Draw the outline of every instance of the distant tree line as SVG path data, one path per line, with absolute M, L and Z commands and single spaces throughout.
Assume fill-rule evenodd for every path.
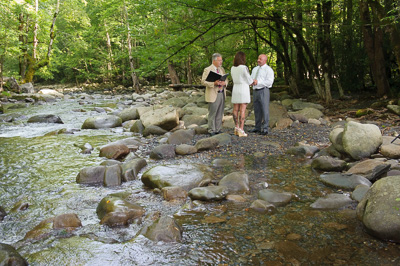
M 359 93 L 367 90 L 375 92 L 378 97 L 386 95 L 396 97 L 400 94 L 400 5 L 398 1 L 346 0 L 337 1 L 317 0 L 223 0 L 210 1 L 200 0 L 134 0 L 98 0 L 94 1 L 74 0 L 12 0 L 0 2 L 0 80 L 7 76 L 16 77 L 21 83 L 36 81 L 88 83 L 110 83 L 131 86 L 138 92 L 143 85 L 174 83 L 198 84 L 203 68 L 210 64 L 211 55 L 216 51 L 224 56 L 224 66 L 229 69 L 235 53 L 240 50 L 246 52 L 248 65 L 254 68 L 258 54 L 263 53 L 268 55 L 268 63 L 276 72 L 276 82 L 288 85 L 292 94 L 298 96 L 310 91 L 327 103 L 331 102 L 333 94 L 343 97 L 348 93 Z

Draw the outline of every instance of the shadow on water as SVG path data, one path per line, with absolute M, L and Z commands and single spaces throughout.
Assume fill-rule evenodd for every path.
M 165 202 L 161 195 L 153 193 L 138 180 L 132 181 L 115 188 L 76 185 L 75 177 L 83 167 L 97 165 L 104 160 L 98 156 L 99 147 L 107 143 L 125 137 L 112 131 L 88 131 L 79 134 L 27 137 L 0 137 L 0 203 L 9 213 L 0 225 L 0 242 L 17 246 L 20 253 L 33 265 L 191 265 L 195 264 L 260 265 L 399 265 L 399 245 L 380 241 L 366 234 L 355 216 L 355 206 L 337 211 L 318 211 L 310 208 L 310 204 L 320 197 L 332 192 L 349 193 L 329 188 L 318 181 L 318 174 L 312 171 L 307 161 L 285 156 L 260 156 L 225 154 L 221 157 L 210 158 L 203 154 L 178 158 L 169 163 L 173 164 L 198 162 L 200 157 L 209 166 L 214 159 L 225 159 L 228 163 L 221 166 L 212 166 L 216 181 L 233 171 L 245 171 L 249 176 L 251 192 L 244 196 L 245 202 L 238 202 L 225 200 L 216 202 L 187 201 L 183 203 Z M 138 234 L 149 219 L 145 218 L 126 227 L 110 228 L 100 225 L 96 213 L 96 208 L 101 199 L 110 194 L 116 194 L 145 208 L 147 217 L 157 212 L 174 217 L 184 230 L 182 243 L 155 243 Z M 26 233 L 46 218 L 65 213 L 76 213 L 84 225 L 72 235 L 62 231 L 39 241 L 27 242 L 23 240 Z M 260 214 L 248 208 L 257 197 L 257 192 L 267 186 L 272 189 L 296 194 L 297 198 L 285 207 L 278 207 L 274 214 Z M 89 142 L 95 148 L 91 155 L 81 154 L 81 150 L 75 146 Z M 29 207 L 25 211 L 12 210 L 20 203 L 28 203 Z M 155 161 L 148 160 L 149 168 L 159 163 Z M 79 117 L 79 124 L 85 117 Z M 66 118 L 70 121 L 75 121 L 70 117 Z

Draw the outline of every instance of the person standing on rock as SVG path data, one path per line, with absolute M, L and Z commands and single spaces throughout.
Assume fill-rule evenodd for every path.
M 247 104 L 250 103 L 250 89 L 249 85 L 253 84 L 253 80 L 250 75 L 248 67 L 246 65 L 246 58 L 244 52 L 239 51 L 235 54 L 233 65 L 231 69 L 231 73 L 233 84 L 232 96 L 233 110 L 233 118 L 235 123 L 235 127 L 234 134 L 240 137 L 247 137 L 247 135 L 244 131 L 244 124 L 245 120 Z
M 222 66 L 222 62 L 223 62 L 221 54 L 215 52 L 212 56 L 212 64 L 208 67 L 204 69 L 202 77 L 201 83 L 206 86 L 205 97 L 206 102 L 208 102 L 208 130 L 211 136 L 221 133 L 223 115 L 224 113 L 224 106 L 226 94 L 226 87 L 228 83 L 228 80 L 225 81 L 217 80 L 215 82 L 211 82 L 205 81 L 211 71 L 215 72 L 221 75 L 225 75 L 225 71 Z
M 254 80 L 253 91 L 253 103 L 255 118 L 255 128 L 250 130 L 249 132 L 258 133 L 262 135 L 268 135 L 269 119 L 269 112 L 270 90 L 268 90 L 272 87 L 274 80 L 274 73 L 271 67 L 266 64 L 267 60 L 267 56 L 264 54 L 260 54 L 257 61 L 258 65 L 257 67 L 253 68 L 251 76 Z

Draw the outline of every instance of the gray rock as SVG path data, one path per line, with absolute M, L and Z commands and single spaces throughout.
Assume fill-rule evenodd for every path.
M 228 188 L 224 186 L 210 186 L 206 187 L 199 187 L 191 189 L 188 194 L 189 196 L 192 200 L 203 200 L 205 201 L 220 200 L 224 199 L 228 194 L 229 192 Z
M 182 119 L 183 122 L 184 120 L 184 125 L 187 127 L 191 125 L 197 125 L 199 126 L 207 124 L 207 120 L 204 116 L 190 115 L 184 115 Z
M 181 144 L 191 144 L 195 134 L 194 130 L 187 130 L 181 129 L 174 132 L 168 137 L 168 141 L 166 141 L 170 144 L 178 145 Z
M 186 106 L 182 108 L 184 115 L 191 115 L 200 116 L 204 116 L 208 114 L 208 109 L 206 108 L 202 108 L 195 106 L 187 106 L 186 104 Z
M 252 209 L 257 212 L 266 214 L 267 213 L 271 214 L 275 212 L 276 210 L 276 206 L 264 200 L 257 199 L 251 204 L 250 209 Z
M 179 200 L 186 200 L 187 196 L 188 196 L 188 192 L 181 187 L 177 186 L 172 186 L 170 187 L 165 187 L 161 189 L 162 194 L 164 199 L 168 201 Z
M 357 206 L 357 217 L 362 222 L 368 233 L 378 238 L 399 243 L 400 241 L 400 209 L 399 205 L 400 197 L 400 176 L 393 176 L 379 179 L 368 191 L 364 198 Z
M 138 159 L 133 159 L 123 163 L 121 166 L 122 170 L 122 177 L 123 181 L 127 181 L 136 180 L 138 177 L 139 172 L 145 167 L 147 166 L 147 164 L 146 160 L 141 158 L 136 158 Z
M 212 171 L 211 169 L 202 165 L 192 164 L 181 164 L 179 165 L 172 165 L 164 166 L 162 165 L 156 166 L 146 171 L 142 176 L 141 180 L 147 187 L 154 188 L 160 188 L 171 186 L 179 186 L 183 188 L 188 191 L 193 188 L 198 186 L 207 179 L 210 179 Z
M 79 218 L 75 213 L 67 213 L 69 214 L 64 214 L 54 217 L 53 224 L 53 229 L 74 229 L 82 226 L 81 220 Z
M 140 116 L 140 120 L 142 121 L 144 127 L 146 128 L 151 125 L 155 125 L 160 127 L 166 130 L 170 130 L 176 127 L 179 123 L 179 114 L 177 110 L 173 107 L 165 107 L 163 108 L 149 111 Z
M 158 126 L 154 125 L 150 125 L 144 128 L 142 135 L 146 137 L 146 136 L 153 135 L 163 135 L 168 132 L 164 129 Z
M 233 166 L 233 162 L 227 159 L 214 159 L 211 163 L 213 166 L 218 167 L 231 167 Z
M 183 100 L 182 98 L 178 98 L 174 97 L 175 98 L 171 98 L 165 101 L 164 101 L 163 105 L 168 106 L 170 106 L 168 105 L 181 108 L 184 107 L 186 105 L 187 101 Z
M 298 120 L 301 122 L 307 123 L 309 119 L 317 119 L 317 120 L 322 117 L 323 117 L 323 113 L 317 109 L 313 108 L 308 107 L 296 112 L 289 112 L 289 117 L 293 119 L 291 116 L 292 115 L 300 115 L 304 117 L 305 119 L 306 120 L 302 119 L 303 120 L 295 119 Z
M 115 165 L 120 165 L 123 163 L 121 162 L 116 160 L 112 160 L 112 159 L 110 160 L 106 160 L 100 163 L 101 166 L 107 166 L 105 167 Z
M 329 138 L 332 143 L 332 144 L 336 150 L 342 153 L 346 152 L 345 151 L 343 147 L 343 136 L 344 128 L 339 128 L 341 127 L 333 129 L 330 133 Z
M 345 161 L 337 159 L 327 156 L 320 156 L 312 161 L 311 166 L 313 168 L 317 170 L 326 171 L 340 171 L 344 170 L 347 164 Z
M 143 208 L 136 204 L 133 204 L 122 199 L 118 197 L 112 196 L 108 196 L 103 198 L 99 204 L 96 210 L 97 215 L 100 220 L 100 224 L 104 224 L 111 227 L 120 226 L 125 226 L 131 223 L 135 219 L 140 218 L 145 212 Z
M 96 129 L 109 128 L 113 128 L 118 127 L 122 125 L 122 121 L 120 117 L 113 115 L 101 115 L 103 116 L 99 116 L 88 118 L 85 120 L 82 126 L 82 129 Z
M 379 147 L 382 143 L 382 137 L 381 133 L 379 129 L 376 125 L 370 124 L 361 124 L 356 122 L 350 121 L 345 126 L 343 134 L 343 147 L 347 154 L 348 154 L 354 159 L 359 160 L 363 158 L 367 158 L 377 151 Z
M 196 142 L 195 146 L 198 151 L 209 150 L 214 149 L 218 146 L 219 142 L 219 140 L 215 138 L 210 137 L 208 138 L 201 139 Z
M 399 140 L 397 139 L 393 144 L 391 143 L 386 145 L 382 145 L 380 148 L 380 153 L 387 158 L 394 159 L 399 159 L 400 157 L 400 145 L 395 142 Z M 392 139 L 394 139 L 393 137 Z
M 359 185 L 362 184 L 362 185 L 371 186 L 372 184 L 369 180 L 362 176 L 353 174 L 333 173 L 326 173 L 328 174 L 323 174 L 320 176 L 320 180 L 325 184 L 332 187 L 346 189 L 353 189 Z
M 186 155 L 193 154 L 197 152 L 197 148 L 194 146 L 186 144 L 182 144 L 177 146 L 176 146 L 175 150 L 176 154 L 181 155 Z
M 400 106 L 398 105 L 387 105 L 387 109 L 392 112 L 398 115 L 400 115 Z
M 114 165 L 106 167 L 105 176 L 104 175 L 103 185 L 107 187 L 117 186 L 121 185 L 122 181 L 122 173 L 121 166 L 117 164 Z
M 220 146 L 226 145 L 230 145 L 232 141 L 232 136 L 230 134 L 226 133 L 221 133 L 223 134 L 218 134 L 211 137 L 213 139 L 219 140 L 218 141 L 218 145 L 222 145 Z
M 290 203 L 290 202 L 295 196 L 294 194 L 287 192 L 278 192 L 274 190 L 270 189 L 263 189 L 258 192 L 258 199 L 260 199 L 268 202 L 274 205 L 274 206 L 279 207 L 284 206 Z
M 219 186 L 223 186 L 228 188 L 230 194 L 244 193 L 248 193 L 250 189 L 249 187 L 249 183 L 248 176 L 246 173 L 238 172 L 233 172 L 223 177 L 219 182 Z
M 351 197 L 352 199 L 358 201 L 356 202 L 361 202 L 364 197 L 370 188 L 370 186 L 366 185 L 365 185 L 359 184 L 361 185 L 357 185 L 353 192 L 351 193 Z
M 367 159 L 352 166 L 347 172 L 347 173 L 356 174 L 364 176 L 369 180 L 372 180 L 384 174 L 389 171 L 391 165 L 380 159 Z
M 322 105 L 309 102 L 305 102 L 298 100 L 293 102 L 292 101 L 292 106 L 293 110 L 297 111 L 298 110 L 302 110 L 306 108 L 313 108 L 321 111 L 325 109 L 324 108 Z
M 5 86 L 10 90 L 8 91 L 17 92 L 15 93 L 20 93 L 21 91 L 20 92 L 20 87 L 17 81 L 14 77 L 10 77 L 7 81 Z
M 60 117 L 55 115 L 37 115 L 29 118 L 27 122 L 30 123 L 53 123 L 64 124 Z
M 288 117 L 289 115 L 290 119 L 296 122 L 297 121 L 303 123 L 308 123 L 308 121 L 307 117 L 306 117 L 302 114 L 290 112 L 288 112 Z M 290 125 L 293 127 L 294 127 L 297 125 L 295 124 Z
M 106 168 L 105 166 L 92 166 L 90 167 L 86 167 L 82 169 L 79 173 L 76 178 L 76 182 L 82 184 L 103 184 L 104 177 Z
M 150 158 L 155 159 L 170 159 L 175 157 L 176 156 L 175 152 L 175 148 L 174 145 L 168 144 L 164 144 L 158 146 L 153 149 L 150 155 Z
M 135 120 L 139 118 L 138 112 L 136 107 L 130 107 L 132 108 L 127 108 L 122 110 L 117 116 L 121 118 L 122 122 L 124 122 L 130 120 Z
M 105 157 L 109 159 L 115 159 L 115 160 L 124 158 L 130 153 L 130 149 L 125 145 L 121 144 L 108 144 L 102 147 L 101 147 L 99 156 L 101 157 Z
M 0 243 L 0 265 L 4 265 L 4 266 L 8 265 L 13 266 L 22 266 L 29 265 L 27 261 L 23 258 L 13 246 L 6 244 Z
M 352 204 L 355 203 L 349 196 L 343 194 L 333 193 L 332 193 L 323 198 L 320 198 L 310 205 L 311 208 L 316 209 L 323 210 L 327 210 L 338 209 L 343 208 Z
M 130 127 L 130 131 L 136 133 L 143 134 L 144 128 L 144 127 L 141 121 L 140 120 L 136 120 L 133 124 L 131 128 Z
M 319 148 L 315 146 L 299 145 L 301 146 L 296 146 L 288 149 L 284 152 L 287 154 L 293 155 L 301 157 L 301 156 L 308 157 L 313 157 L 319 150 Z
M 157 242 L 161 241 L 166 242 L 180 242 L 182 239 L 182 229 L 176 221 L 172 218 L 167 216 L 163 216 L 152 224 L 152 225 L 144 227 L 141 231 L 141 234 L 153 241 Z

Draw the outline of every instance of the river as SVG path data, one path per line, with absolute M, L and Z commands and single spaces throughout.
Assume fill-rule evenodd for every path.
M 7 111 L 6 115 L 13 113 L 22 116 L 17 122 L 0 122 L 0 206 L 4 207 L 8 214 L 0 224 L 0 242 L 15 246 L 31 265 L 253 265 L 400 265 L 400 245 L 378 240 L 365 233 L 360 222 L 356 219 L 354 207 L 338 211 L 318 211 L 310 208 L 310 204 L 320 197 L 337 190 L 326 187 L 318 181 L 318 174 L 312 171 L 305 161 L 282 155 L 259 158 L 249 154 L 222 154 L 217 157 L 199 154 L 186 158 L 181 157 L 162 163 L 171 164 L 199 161 L 209 165 L 215 158 L 223 158 L 232 161 L 232 166 L 214 168 L 215 175 L 223 176 L 237 170 L 243 170 L 250 176 L 252 192 L 244 203 L 225 201 L 208 203 L 204 202 L 185 202 L 192 208 L 185 208 L 180 204 L 169 203 L 145 187 L 140 180 L 127 182 L 118 187 L 113 188 L 79 185 L 75 180 L 78 173 L 83 167 L 97 165 L 105 159 L 98 156 L 99 147 L 113 141 L 132 136 L 121 129 L 79 130 L 84 120 L 97 114 L 92 108 L 109 106 L 113 107 L 122 106 L 123 98 L 98 95 L 82 105 L 79 97 Z M 115 228 L 100 225 L 96 213 L 97 204 L 108 194 L 114 194 L 136 202 L 146 210 L 145 224 L 148 216 L 157 212 L 174 217 L 184 230 L 182 243 L 154 243 L 138 233 L 144 224 L 134 223 L 127 227 Z M 25 234 L 45 219 L 66 213 L 76 213 L 84 225 L 71 235 L 52 235 L 42 240 L 34 242 L 23 241 Z M 261 214 L 249 210 L 250 202 L 256 198 L 257 189 L 262 189 L 266 182 L 271 187 L 294 193 L 299 197 L 284 208 L 280 206 L 275 214 Z M 60 116 L 65 124 L 31 124 L 26 122 L 29 117 L 38 114 L 54 114 Z M 82 154 L 79 146 L 89 143 L 95 148 L 91 154 Z M 74 134 L 45 135 L 60 129 L 75 130 Z M 161 163 L 145 157 L 149 164 L 145 170 Z M 18 205 L 26 202 L 30 206 L 25 210 L 18 210 Z

